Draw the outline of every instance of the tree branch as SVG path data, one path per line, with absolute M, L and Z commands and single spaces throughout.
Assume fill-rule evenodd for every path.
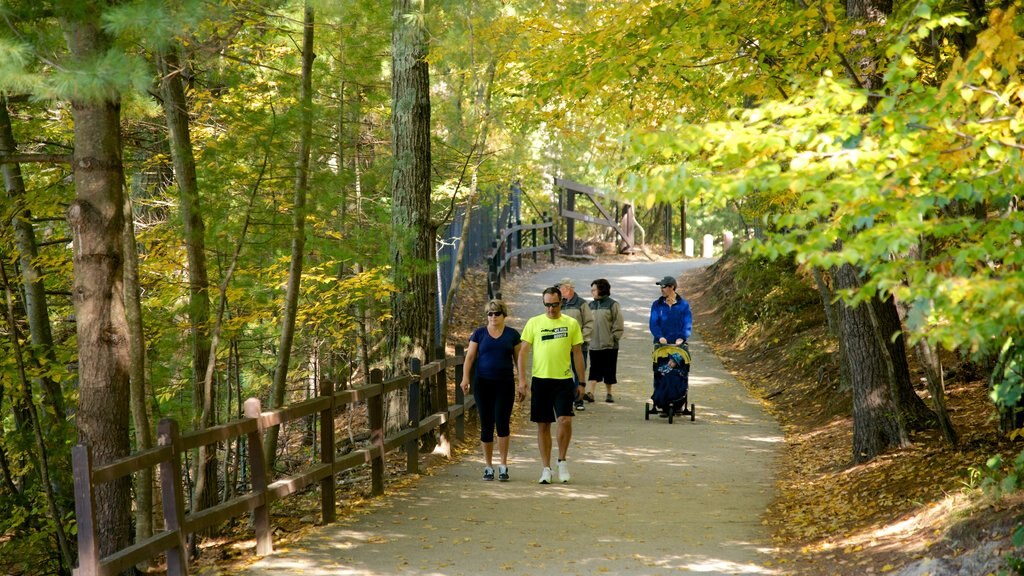
M 58 163 L 71 164 L 73 155 L 17 153 L 13 154 L 0 152 L 0 165 L 7 164 L 32 163 Z

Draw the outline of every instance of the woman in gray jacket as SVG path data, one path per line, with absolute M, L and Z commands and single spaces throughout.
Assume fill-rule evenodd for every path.
M 617 381 L 616 373 L 619 344 L 624 331 L 624 323 L 619 303 L 610 297 L 610 283 L 602 278 L 591 282 L 591 293 L 594 299 L 588 304 L 593 320 L 590 343 L 590 368 L 586 395 L 593 398 L 597 383 L 603 381 L 606 386 L 606 402 L 614 402 L 612 387 Z

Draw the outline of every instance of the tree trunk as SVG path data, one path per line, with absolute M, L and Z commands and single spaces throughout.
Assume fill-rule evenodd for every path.
M 910 441 L 896 401 L 883 355 L 887 352 L 880 346 L 867 306 L 863 304 L 853 308 L 843 302 L 839 308 L 842 354 L 850 375 L 853 398 L 854 437 L 853 442 L 853 460 L 858 463 L 870 460 L 890 448 L 906 446 Z M 835 270 L 833 274 L 836 289 L 852 288 L 860 284 L 855 268 L 847 264 Z
M 29 209 L 23 206 L 21 210 L 16 210 L 12 221 L 24 293 L 24 303 L 34 356 L 43 358 L 52 364 L 56 362 L 42 272 L 34 262 L 37 255 L 35 235 Z M 50 432 L 63 431 L 66 414 L 62 389 L 56 381 L 45 374 L 34 381 L 41 388 L 45 404 L 55 413 L 47 427 Z M 19 163 L 5 163 L 0 165 L 8 200 L 16 206 L 26 201 L 25 187 Z M 13 135 L 6 97 L 0 93 L 0 154 L 12 154 L 16 152 L 16 143 Z M 66 434 L 60 432 L 60 438 L 65 438 Z
M 125 218 L 124 247 L 125 260 L 124 273 L 124 293 L 129 342 L 130 407 L 134 426 L 137 451 L 145 450 L 153 447 L 151 420 L 147 407 L 145 368 L 145 340 L 138 279 L 138 263 L 131 196 L 125 195 Z M 135 511 L 135 533 L 136 543 L 153 535 L 153 468 L 145 467 L 138 472 L 136 489 L 137 499 Z
M 311 5 L 307 2 L 305 9 L 300 100 L 301 111 L 294 198 L 291 260 L 282 321 L 282 328 L 272 392 L 272 408 L 281 407 L 285 403 L 288 370 L 294 337 L 298 298 L 302 274 L 305 239 L 305 223 L 312 129 L 312 67 L 315 56 L 313 51 L 314 11 Z M 274 426 L 268 430 L 266 444 L 266 460 L 268 468 L 273 468 L 276 456 L 280 426 Z
M 435 236 L 430 213 L 431 166 L 429 72 L 426 60 L 426 39 L 423 27 L 422 3 L 414 0 L 394 0 L 392 16 L 392 140 L 394 163 L 391 180 L 392 202 L 392 227 L 391 264 L 395 290 L 391 297 L 392 323 L 389 344 L 393 367 L 399 370 L 408 357 L 417 357 L 427 362 L 431 360 L 434 348 L 433 342 L 435 274 Z M 404 420 L 405 401 L 398 395 L 391 400 L 388 412 L 398 420 Z M 421 415 L 430 409 L 427 401 L 423 401 Z M 429 391 L 423 390 L 423 400 L 430 397 Z M 388 429 L 395 429 L 394 423 L 388 422 Z
M 958 435 L 951 421 L 945 402 L 945 396 L 944 383 L 941 362 L 935 349 L 924 338 L 917 342 L 915 348 L 920 362 L 925 371 L 929 391 L 932 397 L 935 413 L 938 419 L 939 426 L 947 442 L 953 447 L 958 446 Z
M 914 389 L 907 360 L 907 355 L 900 317 L 894 298 L 890 296 L 884 300 L 875 297 L 871 302 L 874 316 L 879 321 L 879 336 L 887 346 L 888 356 L 892 359 L 894 380 L 892 382 L 894 398 L 908 430 L 922 430 L 935 428 L 937 421 L 935 415 Z
M 827 322 L 828 331 L 830 335 L 837 337 L 839 333 L 837 326 L 835 307 L 832 303 L 833 294 L 824 279 L 821 269 L 812 266 L 812 272 L 819 295 L 821 299 Z
M 161 77 L 161 89 L 176 183 L 178 187 L 189 273 L 189 317 L 190 323 L 193 391 L 193 427 L 199 431 L 215 424 L 216 391 L 212 379 L 206 378 L 210 354 L 210 307 L 209 282 L 205 248 L 205 232 L 193 150 L 191 142 L 189 117 L 182 76 L 182 70 L 175 47 L 158 56 L 158 64 Z M 196 460 L 194 504 L 197 511 L 216 505 L 219 491 L 218 482 L 216 445 L 199 447 Z
M 425 33 L 422 27 L 423 14 L 417 11 L 420 3 L 413 0 L 395 0 L 393 7 L 392 131 L 394 154 L 394 166 L 391 179 L 393 243 L 391 253 L 396 291 L 391 299 L 395 330 L 392 335 L 392 351 L 429 361 L 434 347 L 432 334 L 435 240 L 430 218 L 431 164 L 429 81 Z
M 128 338 L 123 299 L 123 195 L 124 183 L 120 128 L 120 96 L 112 89 L 104 99 L 71 101 L 74 131 L 73 178 L 76 197 L 67 210 L 67 218 L 73 237 L 73 281 L 72 292 L 76 318 L 79 372 L 79 401 L 76 420 L 81 442 L 91 447 L 96 465 L 106 464 L 128 455 L 130 450 L 129 425 Z M 99 552 L 105 556 L 128 546 L 131 541 L 130 481 L 126 478 L 98 486 L 95 492 L 96 529 L 101 536 Z M 63 20 L 62 25 L 74 66 L 90 69 L 84 62 L 97 60 L 112 46 L 101 27 L 99 9 L 95 5 L 74 12 L 73 20 Z

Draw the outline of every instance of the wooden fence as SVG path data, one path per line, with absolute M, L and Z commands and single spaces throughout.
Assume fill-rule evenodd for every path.
M 522 268 L 522 260 L 524 255 L 531 255 L 535 264 L 538 253 L 549 252 L 550 263 L 555 264 L 556 247 L 554 236 L 554 222 L 548 218 L 548 213 L 543 214 L 544 221 L 538 224 L 534 218 L 529 225 L 524 225 L 519 221 L 506 229 L 499 230 L 497 238 L 492 241 L 492 255 L 489 261 L 488 282 L 488 298 L 500 298 L 501 284 L 501 277 L 511 272 L 512 264 L 514 260 L 518 268 Z M 529 245 L 524 246 L 524 232 L 529 234 L 530 238 Z M 538 230 L 542 236 L 538 244 Z
M 157 446 L 102 466 L 93 466 L 90 447 L 80 444 L 73 449 L 73 470 L 76 496 L 79 566 L 75 571 L 76 576 L 114 575 L 166 553 L 168 576 L 188 575 L 187 536 L 239 516 L 251 513 L 258 555 L 267 555 L 273 550 L 270 504 L 319 482 L 323 524 L 336 520 L 335 475 L 367 464 L 371 465 L 372 495 L 384 494 L 385 454 L 404 446 L 408 473 L 419 473 L 419 437 L 438 429 L 443 443 L 450 439 L 452 421 L 456 441 L 464 440 L 465 414 L 475 406 L 472 396 L 465 397 L 460 386 L 464 361 L 464 350 L 457 346 L 454 357 L 445 357 L 421 367 L 419 360 L 411 360 L 411 373 L 385 381 L 380 370 L 372 371 L 369 385 L 336 392 L 327 388 L 317 397 L 276 410 L 262 412 L 259 399 L 251 398 L 244 403 L 244 418 L 214 427 L 182 434 L 175 420 L 165 419 L 159 423 Z M 94 487 L 154 466 L 158 466 L 165 528 L 146 540 L 101 558 L 94 514 Z M 183 497 L 182 456 L 190 450 L 243 436 L 247 437 L 252 491 L 204 510 L 185 514 Z M 318 414 L 320 421 L 320 462 L 314 462 L 298 472 L 270 483 L 264 459 L 263 436 L 266 429 Z M 367 404 L 370 445 L 340 457 L 336 455 L 334 416 L 337 409 L 360 402 Z M 384 398 L 387 393 L 406 389 L 409 401 L 408 424 L 392 436 L 384 436 Z M 426 385 L 436 412 L 419 419 L 421 387 Z M 448 406 L 448 368 L 454 368 L 455 405 Z

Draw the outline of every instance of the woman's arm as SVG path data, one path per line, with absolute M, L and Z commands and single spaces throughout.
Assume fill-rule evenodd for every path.
M 477 355 L 478 345 L 476 341 L 470 341 L 466 353 L 463 369 L 463 378 L 461 384 L 462 389 L 464 393 L 468 393 L 470 389 L 470 374 Z

